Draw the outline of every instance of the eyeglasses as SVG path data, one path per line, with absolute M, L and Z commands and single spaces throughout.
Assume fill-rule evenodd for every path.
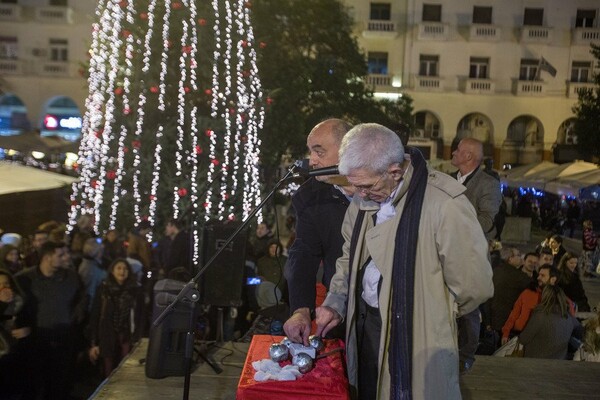
M 365 185 L 367 186 L 361 185 L 351 185 L 359 192 L 365 194 L 370 194 L 373 189 L 382 179 L 386 174 L 387 176 L 387 171 L 386 171 L 378 178 L 376 182 L 370 185 Z

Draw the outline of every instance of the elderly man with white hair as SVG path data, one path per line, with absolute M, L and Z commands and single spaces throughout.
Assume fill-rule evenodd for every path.
M 428 169 L 425 160 L 418 150 L 408 148 L 406 152 L 398 136 L 392 131 L 378 124 L 356 125 L 344 138 L 340 150 L 340 171 L 357 190 L 346 214 L 342 228 L 345 244 L 325 302 L 316 311 L 317 334 L 322 335 L 345 319 L 347 363 L 350 384 L 361 399 L 460 399 L 456 316 L 471 311 L 493 295 L 492 272 L 487 255 L 487 243 L 473 207 L 464 194 L 465 187 L 447 175 Z

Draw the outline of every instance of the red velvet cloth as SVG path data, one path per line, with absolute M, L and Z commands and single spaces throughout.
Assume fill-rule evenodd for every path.
M 279 343 L 284 336 L 254 335 L 247 356 L 237 389 L 237 400 L 279 400 L 284 399 L 288 400 L 305 399 L 349 399 L 348 385 L 343 358 L 344 352 L 336 352 L 316 361 L 313 369 L 294 381 L 276 381 L 270 380 L 262 382 L 255 382 L 254 377 L 255 372 L 251 362 L 269 358 L 269 347 L 274 343 Z M 343 341 L 339 339 L 324 340 L 325 348 L 318 354 L 322 354 L 331 350 L 344 347 Z M 289 365 L 291 361 L 280 362 L 281 366 Z

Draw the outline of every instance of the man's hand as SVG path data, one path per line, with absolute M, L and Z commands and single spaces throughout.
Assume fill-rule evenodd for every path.
M 99 346 L 93 346 L 89 349 L 88 354 L 89 358 L 92 363 L 94 363 L 98 360 L 100 352 Z
M 296 343 L 301 343 L 308 347 L 308 340 L 311 329 L 311 323 L 310 310 L 306 307 L 297 309 L 289 319 L 284 324 L 283 328 L 288 338 Z
M 504 345 L 509 341 L 508 337 L 502 337 L 501 342 L 502 345 Z
M 21 339 L 26 337 L 31 333 L 31 329 L 28 327 L 25 327 L 21 328 L 13 329 L 11 332 L 12 336 L 16 339 Z
M 316 316 L 315 321 L 317 325 L 316 335 L 322 337 L 323 337 L 333 328 L 341 323 L 342 319 L 339 313 L 332 308 L 325 306 L 321 306 L 323 307 L 319 307 L 315 310 Z

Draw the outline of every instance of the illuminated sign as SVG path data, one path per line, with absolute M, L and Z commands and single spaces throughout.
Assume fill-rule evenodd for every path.
M 82 125 L 82 121 L 81 117 L 60 117 L 48 114 L 44 117 L 44 125 L 45 129 L 51 130 L 62 129 L 81 129 Z

